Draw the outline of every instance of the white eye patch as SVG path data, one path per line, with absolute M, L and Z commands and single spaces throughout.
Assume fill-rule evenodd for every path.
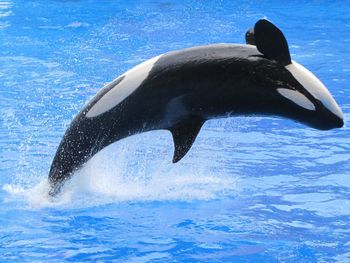
M 304 67 L 293 60 L 292 63 L 286 66 L 285 68 L 290 71 L 290 72 L 299 83 L 313 96 L 317 99 L 322 102 L 322 103 L 327 109 L 340 118 L 343 119 L 343 114 L 340 108 L 328 90 L 318 78 L 312 73 Z
M 282 88 L 277 89 L 277 90 L 281 95 L 298 105 L 308 110 L 312 110 L 313 111 L 315 110 L 315 106 L 309 99 L 299 92 L 294 90 Z
M 147 78 L 155 63 L 157 62 L 161 55 L 150 59 L 136 66 L 128 71 L 122 75 L 124 79 L 109 91 L 90 109 L 86 115 L 86 117 L 94 117 L 99 115 L 115 107 L 138 88 L 143 81 Z

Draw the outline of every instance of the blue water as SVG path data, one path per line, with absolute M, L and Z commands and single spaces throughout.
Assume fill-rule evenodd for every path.
M 0 261 L 40 261 L 59 262 L 63 261 L 186 262 L 350 262 L 350 134 L 349 130 L 350 108 L 350 6 L 347 1 L 234 1 L 54 1 L 0 0 Z M 170 134 L 164 131 L 157 131 L 130 137 L 105 149 L 94 157 L 67 185 L 60 197 L 54 203 L 47 198 L 47 176 L 56 148 L 72 118 L 103 85 L 133 66 L 153 56 L 175 49 L 218 42 L 244 43 L 244 32 L 262 17 L 267 17 L 282 29 L 288 39 L 293 59 L 310 69 L 325 83 L 343 110 L 346 119 L 344 128 L 325 132 L 312 129 L 285 119 L 269 117 L 234 118 L 210 121 L 206 123 L 189 154 L 178 164 L 171 164 L 173 146 Z

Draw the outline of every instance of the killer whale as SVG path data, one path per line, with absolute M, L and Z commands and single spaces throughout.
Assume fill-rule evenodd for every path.
M 76 115 L 66 132 L 58 148 L 49 171 L 50 195 L 54 196 L 58 193 L 66 180 L 88 160 L 103 148 L 119 140 L 138 133 L 159 129 L 171 131 L 175 145 L 173 163 L 178 162 L 190 149 L 205 121 L 210 119 L 241 115 L 274 115 L 292 119 L 317 129 L 326 130 L 343 126 L 343 113 L 327 89 L 319 79 L 301 65 L 291 60 L 287 42 L 282 32 L 269 21 L 261 19 L 246 34 L 246 44 L 217 44 L 194 47 L 176 51 L 172 51 L 150 59 L 140 64 L 123 74 L 107 85 Z

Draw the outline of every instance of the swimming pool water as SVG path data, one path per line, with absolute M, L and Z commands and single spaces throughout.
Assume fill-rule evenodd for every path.
M 350 262 L 350 135 L 349 130 L 350 58 L 350 6 L 344 1 L 166 1 L 34 1 L 8 0 L 0 3 L 0 261 L 104 261 L 147 262 Z M 46 179 L 55 150 L 72 118 L 103 85 L 133 66 L 149 58 L 171 50 L 212 43 L 243 43 L 246 30 L 264 16 L 281 28 L 289 42 L 292 58 L 314 72 L 327 86 L 343 110 L 345 117 L 345 128 L 321 132 L 284 119 L 269 117 L 243 117 L 210 121 L 206 123 L 189 154 L 179 163 L 171 164 L 173 146 L 170 134 L 164 131 L 157 131 L 130 137 L 105 149 L 97 155 L 76 175 L 56 200 L 48 200 Z

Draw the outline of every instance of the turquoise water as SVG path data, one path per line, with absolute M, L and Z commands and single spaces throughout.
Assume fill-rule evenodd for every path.
M 350 135 L 349 130 L 350 58 L 350 7 L 346 1 L 220 1 L 131 1 L 10 1 L 0 1 L 0 256 L 0 261 L 59 261 L 192 262 L 350 262 Z M 244 43 L 244 32 L 262 17 L 267 17 L 282 29 L 289 41 L 292 58 L 313 71 L 327 86 L 343 110 L 345 117 L 345 128 L 325 132 L 312 129 L 285 119 L 260 117 L 221 119 L 207 122 L 189 154 L 178 164 L 171 164 L 173 146 L 170 134 L 164 131 L 151 132 L 131 137 L 108 147 L 93 158 L 73 179 L 54 203 L 47 199 L 47 177 L 51 162 L 59 142 L 73 117 L 102 86 L 129 68 L 153 56 L 175 49 L 218 42 Z

